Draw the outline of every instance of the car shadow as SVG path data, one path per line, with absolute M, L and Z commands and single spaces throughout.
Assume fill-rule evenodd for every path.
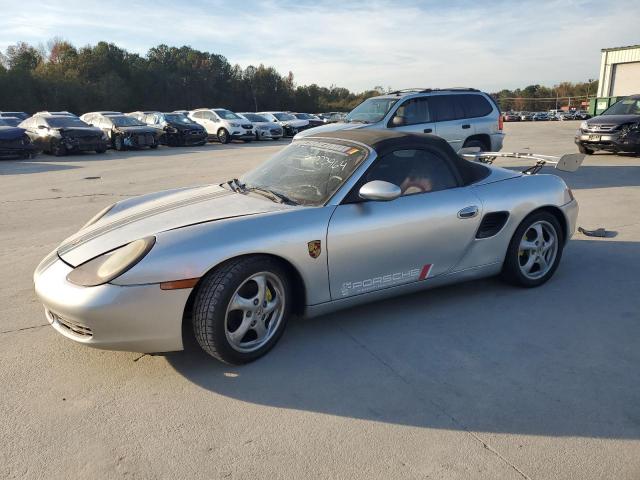
M 224 365 L 202 353 L 190 335 L 186 335 L 186 351 L 166 355 L 166 360 L 183 376 L 206 390 L 250 403 L 419 427 L 522 434 L 640 439 L 640 349 L 636 348 L 640 332 L 639 275 L 627 267 L 640 259 L 640 243 L 605 240 L 572 240 L 554 279 L 538 289 L 513 288 L 493 278 L 446 287 L 363 306 L 313 319 L 292 321 L 278 346 L 259 361 L 240 367 Z M 597 280 L 602 277 L 615 280 L 606 284 Z
M 5 175 L 19 175 L 56 171 L 75 169 L 81 167 L 74 165 L 68 165 L 56 163 L 50 163 L 46 161 L 46 159 L 41 160 L 40 156 L 33 159 L 7 160 L 0 160 L 0 176 Z

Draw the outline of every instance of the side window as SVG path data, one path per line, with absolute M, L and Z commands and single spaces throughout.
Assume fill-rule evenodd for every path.
M 383 180 L 397 185 L 401 188 L 403 196 L 407 195 L 437 191 L 457 187 L 458 183 L 454 174 L 446 160 L 435 151 L 419 149 L 411 150 L 398 150 L 385 155 L 369 169 L 365 175 L 364 183 L 375 180 Z
M 436 95 L 429 98 L 432 109 L 436 121 L 447 121 L 465 118 L 465 114 L 462 103 L 459 99 L 460 95 Z
M 193 113 L 194 118 L 203 119 L 204 117 L 204 112 L 200 111 Z
M 37 126 L 43 126 L 48 127 L 47 123 L 46 122 L 43 118 L 39 117 L 38 119 L 37 117 L 37 123 L 36 121 Z
M 466 118 L 474 118 L 486 116 L 493 111 L 492 107 L 484 96 L 476 94 L 457 95 L 462 102 Z
M 398 107 L 389 125 L 390 127 L 395 126 L 413 125 L 418 124 L 431 122 L 428 100 L 427 98 L 415 98 L 406 101 Z M 394 118 L 398 117 L 402 119 L 399 123 L 394 123 Z

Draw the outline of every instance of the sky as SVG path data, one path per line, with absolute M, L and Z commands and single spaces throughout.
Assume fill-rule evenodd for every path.
M 400 1 L 373 0 L 339 1 L 281 0 L 277 1 L 157 0 L 151 1 L 99 0 L 30 1 L 27 8 L 19 8 L 14 0 L 0 0 L 0 50 L 21 40 L 37 45 L 57 36 L 79 47 L 104 40 L 143 55 L 152 47 L 162 43 L 172 46 L 188 45 L 197 49 L 222 54 L 233 64 L 274 66 L 282 75 L 293 71 L 296 84 L 338 85 L 359 92 L 377 86 L 394 88 L 468 86 L 490 91 L 536 84 L 551 86 L 562 81 L 582 81 L 599 76 L 600 49 L 640 43 L 640 11 L 637 0 L 597 1 L 593 0 L 483 1 L 454 0 Z

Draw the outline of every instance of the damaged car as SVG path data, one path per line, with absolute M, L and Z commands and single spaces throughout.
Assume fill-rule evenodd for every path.
M 38 150 L 58 156 L 62 156 L 72 152 L 91 151 L 98 153 L 106 152 L 109 138 L 99 129 L 84 122 L 77 117 L 64 114 L 48 114 L 40 113 L 20 123 L 20 127 L 24 128 Z
M 161 132 L 160 141 L 163 145 L 174 146 L 201 146 L 206 144 L 207 140 L 207 133 L 204 127 L 194 121 L 182 113 L 172 113 L 153 112 L 155 113 L 146 114 L 143 121 L 148 125 L 157 129 Z
M 89 347 L 150 353 L 183 349 L 183 333 L 191 331 L 202 348 L 217 359 L 234 364 L 250 362 L 267 353 L 281 337 L 291 316 L 319 316 L 339 309 L 468 280 L 500 275 L 507 282 L 522 287 L 540 287 L 553 276 L 576 225 L 578 205 L 564 179 L 530 169 L 522 172 L 481 163 L 480 153 L 471 162 L 460 157 L 444 139 L 431 135 L 372 129 L 328 132 L 295 141 L 246 174 L 221 183 L 174 189 L 122 200 L 105 208 L 43 259 L 34 273 L 35 290 L 44 307 L 46 319 L 62 336 Z M 557 169 L 575 172 L 584 156 L 572 153 L 555 161 Z M 538 168 L 548 158 L 528 154 Z
M 238 114 L 253 124 L 255 132 L 255 136 L 256 140 L 267 140 L 265 139 L 280 140 L 283 136 L 283 128 L 277 123 L 269 121 L 264 117 L 258 114 L 249 112 L 243 112 Z
M 306 120 L 298 119 L 292 114 L 280 111 L 273 111 L 271 112 L 259 112 L 258 114 L 271 122 L 279 124 L 283 129 L 283 137 L 293 137 L 299 132 L 308 128 L 310 123 Z
M 5 122 L 5 119 L 0 117 L 0 158 L 32 158 L 36 153 L 35 147 L 31 139 L 26 133 L 25 129 L 16 127 Z
M 580 152 L 589 155 L 599 150 L 615 153 L 631 153 L 640 154 L 640 95 L 633 95 L 621 99 L 606 110 L 602 114 L 582 122 L 575 136 L 575 142 Z
M 137 149 L 147 147 L 153 149 L 157 148 L 159 144 L 159 134 L 158 130 L 143 123 L 132 117 L 125 115 L 103 115 L 93 120 L 93 125 L 101 129 L 109 139 L 110 146 L 116 150 L 120 151 L 128 149 Z

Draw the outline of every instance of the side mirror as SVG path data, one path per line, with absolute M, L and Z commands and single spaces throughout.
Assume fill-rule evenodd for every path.
M 367 200 L 378 201 L 391 201 L 401 196 L 401 191 L 400 187 L 389 182 L 379 180 L 375 180 L 365 184 L 360 188 L 359 193 L 360 198 Z
M 458 152 L 458 155 L 462 156 L 465 155 L 472 155 L 480 152 L 481 151 L 481 147 L 463 147 L 465 148 L 461 148 Z
M 392 119 L 391 123 L 392 127 L 398 127 L 406 125 L 406 121 L 405 117 L 397 115 L 392 118 Z

